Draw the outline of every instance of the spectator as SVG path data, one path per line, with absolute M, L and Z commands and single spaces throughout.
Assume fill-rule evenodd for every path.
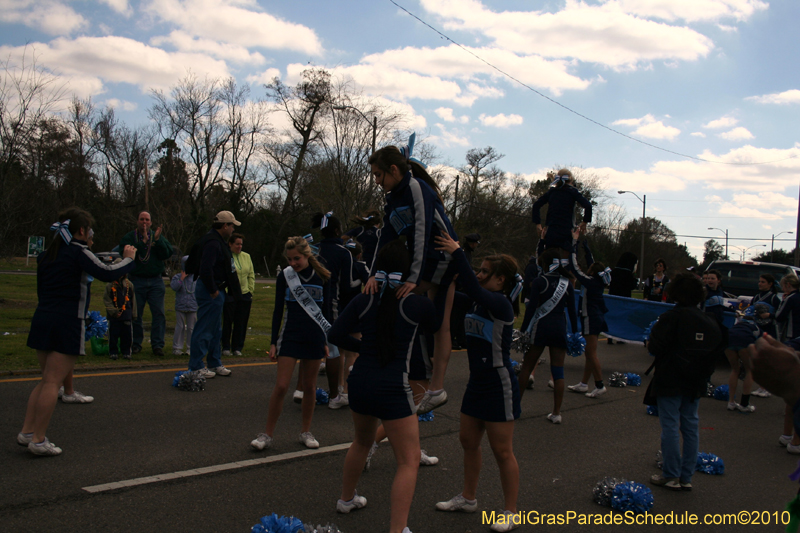
M 228 241 L 242 293 L 241 299 L 237 300 L 230 299 L 226 300 L 223 315 L 222 356 L 241 356 L 245 340 L 255 286 L 255 276 L 254 267 L 250 255 L 242 251 L 244 235 L 235 232 Z
M 191 350 L 191 339 L 196 322 L 198 305 L 195 296 L 196 282 L 192 276 L 186 273 L 186 264 L 188 255 L 181 258 L 181 272 L 174 275 L 171 281 L 171 287 L 176 293 L 175 303 L 176 321 L 176 326 L 173 339 L 173 355 L 187 355 Z M 183 350 L 185 339 L 186 351 Z
M 148 304 L 152 315 L 151 332 L 151 347 L 154 355 L 163 357 L 164 338 L 166 326 L 165 309 L 165 287 L 162 277 L 164 270 L 164 261 L 170 258 L 173 252 L 172 246 L 162 234 L 162 227 L 158 226 L 154 232 L 151 228 L 151 214 L 143 210 L 138 216 L 136 229 L 126 234 L 120 242 L 120 249 L 127 245 L 134 246 L 137 251 L 135 259 L 136 267 L 128 278 L 133 283 L 137 302 L 136 316 L 133 320 L 133 339 L 132 354 L 141 353 L 144 336 L 143 323 L 144 305 Z

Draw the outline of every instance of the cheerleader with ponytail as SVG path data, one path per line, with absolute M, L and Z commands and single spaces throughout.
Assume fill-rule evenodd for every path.
M 445 234 L 436 238 L 439 249 L 453 255 L 464 292 L 474 302 L 465 320 L 470 376 L 462 402 L 460 422 L 460 439 L 464 452 L 464 487 L 462 493 L 447 501 L 436 503 L 437 510 L 474 512 L 477 508 L 476 494 L 481 462 L 481 440 L 486 433 L 500 472 L 505 501 L 503 517 L 490 526 L 493 531 L 509 531 L 520 525 L 514 523 L 519 485 L 519 468 L 513 452 L 514 421 L 520 416 L 520 392 L 517 379 L 511 365 L 510 350 L 514 320 L 522 285 L 516 260 L 508 255 L 492 255 L 484 259 L 476 276 L 459 244 Z
M 300 374 L 303 393 L 302 406 L 302 427 L 299 439 L 307 448 L 318 448 L 319 444 L 310 431 L 311 422 L 316 401 L 316 378 L 320 362 L 327 354 L 326 335 L 330 325 L 320 309 L 327 295 L 330 273 L 313 254 L 309 244 L 304 237 L 290 237 L 284 246 L 284 254 L 290 266 L 280 272 L 276 281 L 276 294 L 272 325 L 272 342 L 269 352 L 270 360 L 278 362 L 276 382 L 270 397 L 265 433 L 260 433 L 250 446 L 258 450 L 270 448 L 273 442 L 273 433 L 283 408 L 284 401 L 296 363 L 300 360 Z

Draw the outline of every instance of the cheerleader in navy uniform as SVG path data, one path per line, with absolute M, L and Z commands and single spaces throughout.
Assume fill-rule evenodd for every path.
M 460 439 L 464 453 L 464 487 L 462 493 L 447 501 L 437 503 L 436 508 L 443 511 L 474 512 L 477 508 L 476 494 L 481 464 L 481 441 L 485 432 L 499 468 L 504 497 L 504 509 L 495 523 L 491 525 L 491 531 L 509 531 L 519 526 L 514 520 L 519 489 L 519 468 L 513 452 L 514 421 L 520 417 L 520 392 L 517 379 L 511 365 L 510 348 L 516 307 L 511 300 L 518 300 L 521 284 L 517 280 L 518 264 L 510 255 L 493 255 L 485 258 L 476 277 L 462 249 L 449 235 L 444 234 L 435 240 L 440 248 L 453 256 L 464 291 L 474 302 L 465 320 L 470 376 L 462 402 L 460 422 Z
M 777 294 L 779 289 L 774 277 L 766 273 L 760 275 L 758 283 L 758 293 L 751 299 L 750 306 L 755 310 L 756 304 L 763 304 L 766 308 L 765 312 L 757 313 L 754 312 L 755 321 L 761 330 L 767 333 L 772 337 L 778 339 L 777 329 L 775 321 L 775 313 L 780 305 L 781 301 Z M 751 393 L 755 396 L 764 397 L 770 397 L 772 394 L 762 387 Z
M 586 341 L 585 354 L 585 365 L 581 382 L 567 387 L 571 392 L 582 393 L 591 398 L 599 397 L 607 392 L 603 382 L 601 365 L 597 355 L 599 333 L 609 330 L 603 317 L 608 311 L 604 301 L 604 290 L 611 280 L 611 269 L 600 262 L 595 262 L 586 239 L 583 243 L 586 263 L 590 266 L 585 274 L 580 268 L 577 259 L 577 243 L 578 231 L 573 234 L 576 240 L 573 252 L 570 257 L 572 269 L 581 285 L 580 311 L 582 335 Z M 595 389 L 588 393 L 588 381 L 591 374 L 594 378 Z
M 550 350 L 551 373 L 554 384 L 554 410 L 546 418 L 555 424 L 560 424 L 562 420 L 560 412 L 564 391 L 564 362 L 567 345 L 567 333 L 566 320 L 564 312 L 566 307 L 572 327 L 572 331 L 578 331 L 578 327 L 574 303 L 573 276 L 562 266 L 560 258 L 561 252 L 557 248 L 545 251 L 540 257 L 540 266 L 550 271 L 534 280 L 521 329 L 529 332 L 532 346 L 524 357 L 520 375 L 527 379 L 546 347 Z
M 572 232 L 575 226 L 575 207 L 576 203 L 584 208 L 583 219 L 579 226 L 581 233 L 585 233 L 587 224 L 592 221 L 592 204 L 575 188 L 572 173 L 567 169 L 560 169 L 554 178 L 548 191 L 536 200 L 532 208 L 532 219 L 541 238 L 547 248 L 561 248 L 565 258 L 572 250 Z M 542 227 L 540 209 L 546 205 L 548 206 L 547 217 L 545 227 Z
M 340 347 L 360 354 L 349 377 L 350 403 L 353 418 L 355 434 L 345 460 L 341 498 L 337 502 L 337 512 L 345 513 L 364 507 L 368 500 L 356 493 L 356 487 L 374 441 L 378 425 L 381 420 L 396 457 L 398 468 L 392 485 L 390 533 L 408 532 L 406 524 L 416 482 L 420 459 L 418 418 L 408 378 L 412 346 L 419 329 L 433 332 L 439 325 L 434 306 L 429 299 L 411 293 L 398 299 L 397 294 L 402 288 L 410 267 L 407 251 L 401 242 L 396 241 L 381 248 L 375 262 L 377 291 L 373 294 L 364 293 L 355 297 L 339 317 L 329 333 L 329 340 Z M 357 331 L 363 333 L 360 340 L 349 334 Z
M 85 324 L 89 277 L 108 283 L 134 270 L 134 246 L 125 246 L 122 251 L 123 259 L 117 265 L 105 265 L 88 249 L 87 242 L 94 220 L 89 212 L 76 208 L 70 208 L 59 214 L 59 220 L 50 227 L 57 233 L 48 249 L 37 257 L 37 288 L 38 304 L 32 319 L 27 346 L 36 350 L 43 376 L 30 395 L 23 426 L 16 441 L 35 455 L 52 456 L 61 454 L 63 450 L 46 439 L 46 431 L 57 402 L 59 388 L 72 371 L 79 356 L 85 355 Z
M 435 333 L 433 370 L 430 387 L 418 406 L 418 414 L 424 414 L 447 402 L 447 395 L 444 389 L 444 379 L 451 351 L 450 317 L 455 289 L 452 282 L 454 274 L 450 255 L 436 250 L 434 237 L 441 232 L 457 238 L 444 209 L 438 187 L 420 162 L 410 157 L 413 149 L 415 135 L 411 135 L 408 145 L 401 150 L 393 146 L 384 147 L 373 153 L 369 160 L 376 182 L 387 193 L 384 222 L 378 247 L 379 252 L 384 244 L 404 235 L 411 260 L 410 273 L 405 283 L 397 292 L 399 299 L 413 291 L 427 295 L 434 300 L 441 325 Z M 373 267 L 372 276 L 364 289 L 369 295 L 377 291 Z
M 358 226 L 346 232 L 345 235 L 354 239 L 363 247 L 363 260 L 370 271 L 372 267 L 381 232 L 380 226 L 381 222 L 381 215 L 379 211 L 375 210 L 371 210 L 360 217 L 356 217 L 350 220 Z
M 324 317 L 321 308 L 327 295 L 330 272 L 322 266 L 313 254 L 307 241 L 302 237 L 290 237 L 285 245 L 284 252 L 290 268 L 283 269 L 276 279 L 276 292 L 272 326 L 272 342 L 269 352 L 270 360 L 278 362 L 276 382 L 270 397 L 265 433 L 260 434 L 250 443 L 253 448 L 260 450 L 272 447 L 274 430 L 283 408 L 284 401 L 296 363 L 300 360 L 300 373 L 303 393 L 302 404 L 302 428 L 299 441 L 309 448 L 318 448 L 319 444 L 310 431 L 316 397 L 316 378 L 321 360 L 327 355 L 326 332 L 330 325 Z
M 784 342 L 800 337 L 800 291 L 800 281 L 797 276 L 793 274 L 789 274 L 782 278 L 780 284 L 784 293 L 782 301 L 775 315 L 775 320 L 778 326 L 780 336 L 779 338 Z

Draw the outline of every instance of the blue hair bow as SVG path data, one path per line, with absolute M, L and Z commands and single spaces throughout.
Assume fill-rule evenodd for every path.
M 330 217 L 334 216 L 333 215 L 333 211 L 331 211 L 327 213 L 322 217 L 321 222 L 320 229 L 323 229 L 327 227 L 329 222 Z
M 380 296 L 382 297 L 387 286 L 392 289 L 395 289 L 402 284 L 402 273 L 398 272 L 392 272 L 387 274 L 385 271 L 378 270 L 375 275 L 375 279 L 380 287 Z
M 400 152 L 407 161 L 413 161 L 417 163 L 424 168 L 427 169 L 427 165 L 426 165 L 419 160 L 412 157 L 412 154 L 415 143 L 415 133 L 412 133 L 408 140 L 408 144 L 400 148 Z
M 73 237 L 69 229 L 70 219 L 68 219 L 63 222 L 56 222 L 51 225 L 50 231 L 56 232 L 61 236 L 65 243 L 69 244 Z
M 599 275 L 606 285 L 609 285 L 611 281 L 611 269 L 608 267 L 599 273 Z
M 515 276 L 515 281 L 516 283 L 509 296 L 509 297 L 513 302 L 517 298 L 523 289 L 523 278 L 518 272 Z

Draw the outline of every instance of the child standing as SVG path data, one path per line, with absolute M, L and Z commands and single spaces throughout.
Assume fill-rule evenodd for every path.
M 181 258 L 181 271 L 171 278 L 170 286 L 176 293 L 175 303 L 176 321 L 176 326 L 173 339 L 173 355 L 188 355 L 193 331 L 197 318 L 198 305 L 195 298 L 195 290 L 196 280 L 185 272 L 185 267 L 188 255 Z M 183 348 L 185 339 L 186 348 L 184 352 Z
M 134 287 L 131 281 L 127 279 L 127 275 L 124 275 L 117 280 L 107 284 L 104 296 L 104 300 L 109 324 L 109 355 L 112 360 L 117 360 L 120 350 L 124 359 L 131 359 L 132 337 L 132 320 L 137 317 Z M 113 264 L 120 262 L 118 258 Z

